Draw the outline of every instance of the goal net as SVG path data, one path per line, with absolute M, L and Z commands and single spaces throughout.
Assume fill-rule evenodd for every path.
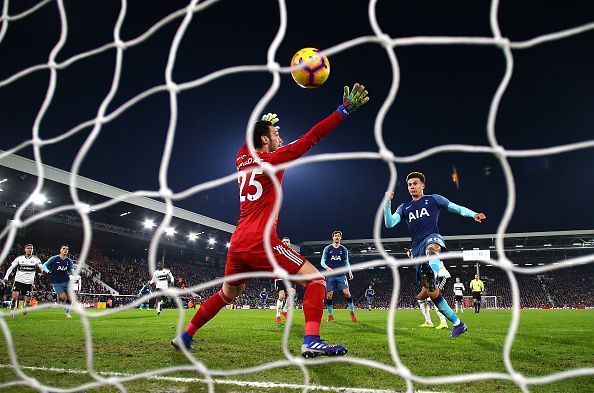
M 497 296 L 489 295 L 484 295 L 482 296 L 481 297 L 481 308 L 494 309 L 498 309 Z M 464 305 L 467 309 L 473 307 L 473 297 L 471 296 L 464 296 Z
M 212 114 L 225 122 L 237 105 L 249 105 L 253 109 L 249 118 L 242 119 L 249 145 L 253 132 L 250 126 L 259 118 L 280 88 L 280 78 L 288 78 L 292 69 L 281 65 L 277 52 L 286 32 L 288 21 L 299 21 L 299 17 L 288 15 L 285 0 L 274 3 L 278 24 L 276 36 L 269 38 L 265 64 L 233 66 L 218 69 L 215 65 L 208 75 L 177 79 L 175 73 L 180 49 L 189 30 L 197 25 L 209 7 L 229 6 L 226 1 L 193 0 L 164 16 L 152 20 L 151 6 L 144 2 L 115 2 L 113 21 L 102 26 L 111 26 L 107 42 L 91 43 L 83 52 L 71 54 L 70 41 L 84 37 L 71 37 L 68 30 L 74 22 L 68 15 L 68 8 L 83 3 L 58 0 L 33 2 L 29 8 L 13 10 L 18 1 L 3 0 L 0 22 L 0 91 L 16 86 L 28 92 L 28 80 L 41 78 L 46 85 L 41 102 L 28 102 L 36 111 L 29 126 L 31 135 L 0 154 L 0 162 L 28 149 L 32 149 L 38 175 L 36 187 L 1 231 L 0 267 L 4 266 L 19 231 L 51 215 L 72 210 L 80 217 L 83 236 L 77 274 L 89 257 L 92 234 L 90 214 L 136 197 L 161 198 L 168 208 L 158 226 L 147 250 L 147 270 L 153 273 L 156 269 L 158 243 L 171 221 L 172 209 L 176 202 L 222 185 L 235 183 L 238 175 L 233 172 L 199 184 L 190 184 L 180 192 L 172 191 L 169 184 L 173 145 L 177 131 L 181 94 L 196 92 L 196 99 L 214 100 L 219 98 L 214 94 L 204 97 L 199 94 L 211 82 L 224 77 L 263 74 L 272 79 L 266 91 L 260 91 L 259 100 L 243 101 L 246 91 L 233 92 L 235 100 L 227 99 L 227 114 Z M 372 45 L 382 51 L 382 60 L 389 63 L 392 73 L 389 89 L 376 118 L 373 132 L 378 150 L 311 155 L 281 166 L 285 169 L 299 165 L 341 160 L 372 160 L 385 165 L 390 174 L 386 190 L 394 190 L 398 179 L 402 177 L 395 164 L 412 163 L 442 153 L 477 153 L 492 155 L 500 165 L 508 192 L 505 209 L 499 222 L 495 244 L 497 259 L 487 262 L 504 270 L 510 282 L 513 311 L 502 353 L 505 372 L 483 372 L 433 376 L 416 375 L 403 360 L 396 344 L 395 316 L 401 283 L 395 268 L 418 264 L 428 258 L 395 258 L 386 252 L 380 240 L 383 223 L 383 200 L 378 206 L 374 222 L 373 238 L 381 258 L 361 264 L 360 268 L 387 266 L 386 272 L 393 272 L 393 291 L 386 327 L 386 358 L 383 362 L 367 360 L 363 350 L 341 358 L 305 360 L 289 350 L 290 322 L 285 325 L 282 340 L 282 360 L 272 361 L 253 367 L 219 370 L 209 368 L 190 352 L 184 351 L 188 364 L 153 369 L 133 374 L 103 374 L 96 371 L 95 359 L 101 356 L 94 351 L 92 321 L 138 307 L 157 294 L 142 297 L 122 307 L 91 312 L 71 292 L 72 308 L 80 318 L 84 330 L 87 371 L 93 382 L 65 388 L 45 384 L 20 362 L 14 344 L 15 331 L 9 325 L 5 314 L 0 312 L 0 324 L 10 363 L 0 367 L 12 369 L 17 376 L 16 380 L 0 381 L 0 390 L 26 386 L 38 391 L 85 391 L 104 386 L 126 392 L 125 383 L 176 372 L 195 371 L 212 393 L 222 377 L 242 375 L 255 376 L 264 371 L 291 367 L 300 370 L 304 382 L 296 387 L 306 390 L 316 388 L 311 377 L 311 366 L 337 362 L 377 369 L 405 382 L 407 391 L 413 392 L 415 384 L 431 385 L 465 383 L 490 380 L 514 383 L 521 392 L 528 392 L 530 387 L 572 378 L 594 375 L 593 367 L 569 369 L 534 377 L 523 375 L 512 362 L 511 355 L 520 320 L 520 297 L 516 274 L 535 274 L 594 261 L 594 255 L 571 258 L 556 264 L 527 268 L 514 266 L 504 251 L 503 239 L 514 212 L 516 200 L 516 187 L 509 160 L 524 157 L 539 157 L 594 148 L 594 139 L 542 149 L 508 149 L 498 141 L 495 124 L 500 104 L 514 71 L 514 53 L 535 48 L 559 40 L 567 40 L 594 31 L 594 22 L 533 37 L 523 41 L 510 41 L 499 21 L 500 1 L 492 0 L 489 17 L 490 33 L 482 36 L 427 36 L 393 37 L 384 33 L 378 21 L 378 1 L 370 0 L 366 21 L 362 14 L 360 23 L 369 23 L 374 34 L 359 36 L 323 50 L 329 58 L 342 52 L 355 51 L 359 45 Z M 398 156 L 386 146 L 384 121 L 395 100 L 401 77 L 397 53 L 401 47 L 428 48 L 442 45 L 484 47 L 497 49 L 505 69 L 491 100 L 486 121 L 485 145 L 454 144 L 440 145 L 409 156 Z M 163 126 L 161 138 L 154 143 L 163 145 L 162 154 L 156 157 L 158 180 L 149 190 L 138 189 L 101 202 L 90 204 L 81 199 L 78 192 L 77 176 L 95 144 L 101 143 L 100 134 L 124 116 L 133 114 L 139 104 L 146 101 L 169 107 L 169 117 Z M 30 208 L 44 186 L 44 156 L 47 150 L 71 138 L 80 144 L 68 173 L 72 203 L 32 212 Z M 76 121 L 72 124 L 58 122 L 49 108 L 62 103 L 59 88 L 63 69 L 90 66 L 86 73 L 89 86 L 79 87 L 75 94 L 85 94 L 85 90 L 103 82 L 102 97 L 95 105 L 92 117 L 82 119 L 76 107 L 66 110 Z M 129 81 L 122 75 L 143 74 L 144 64 L 124 70 L 126 54 L 130 51 L 143 49 L 143 44 L 160 34 L 172 33 L 169 43 L 160 53 L 146 56 L 161 59 L 164 71 L 159 74 L 159 83 L 143 87 L 131 96 L 117 96 L 121 85 Z M 29 37 L 39 31 L 39 38 L 55 40 L 44 58 L 17 69 L 6 66 L 29 57 L 11 54 L 1 45 L 9 40 L 13 31 Z M 113 57 L 113 70 L 108 81 L 99 81 L 90 61 L 109 54 Z M 181 307 L 181 297 L 195 291 L 219 287 L 224 279 L 214 281 L 183 289 L 170 289 L 167 293 Z M 128 18 L 147 16 L 147 25 L 128 39 L 122 38 L 122 28 Z M 60 33 L 54 38 L 39 29 L 50 21 L 36 17 L 50 6 Z M 274 276 L 270 271 L 231 276 L 236 279 Z M 184 320 L 182 311 L 172 337 L 164 337 L 163 344 L 183 330 Z M 202 53 L 195 55 L 203 62 L 217 62 L 210 55 Z M 491 303 L 497 308 L 497 298 L 485 295 L 482 302 Z M 276 214 L 272 214 L 267 227 L 266 240 L 270 234 Z M 444 254 L 443 259 L 461 259 L 462 253 Z M 267 166 L 261 169 L 274 179 L 273 172 L 279 168 Z M 218 136 L 216 148 L 223 150 L 224 137 Z M 21 22 L 35 20 L 29 28 L 21 30 Z M 250 346 L 248 331 L 240 345 Z M 142 129 L 134 138 L 150 138 Z M 283 193 L 278 193 L 276 209 L 280 208 Z M 230 31 L 241 34 L 241 28 L 227 26 Z M 54 305 L 40 304 L 35 310 L 43 310 Z M 13 132 L 4 123 L 2 135 Z M 47 128 L 55 132 L 49 136 L 40 132 Z M 117 157 L 106 157 L 117 164 Z M 277 266 L 270 253 L 270 264 Z M 144 124 L 146 129 L 158 124 Z M 124 132 L 112 127 L 111 132 Z M 198 154 L 192 149 L 185 154 Z M 347 273 L 345 268 L 334 273 Z M 127 140 L 131 149 L 135 142 Z M 286 280 L 296 277 L 284 275 Z

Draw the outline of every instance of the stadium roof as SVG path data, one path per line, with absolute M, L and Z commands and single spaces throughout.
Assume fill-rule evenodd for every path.
M 123 203 L 136 206 L 162 214 L 165 214 L 166 204 L 162 202 L 149 198 L 135 195 L 128 191 L 81 176 L 77 175 L 77 188 L 99 196 L 111 199 L 125 195 L 130 197 Z M 189 211 L 178 207 L 173 207 L 173 217 L 197 224 L 229 233 L 234 232 L 235 226 L 212 218 Z M 4 158 L 0 159 L 0 166 L 8 168 L 37 177 L 38 172 L 35 161 L 12 154 Z M 44 178 L 48 180 L 68 186 L 70 183 L 70 172 L 43 164 Z M 5 153 L 1 149 L 0 154 Z

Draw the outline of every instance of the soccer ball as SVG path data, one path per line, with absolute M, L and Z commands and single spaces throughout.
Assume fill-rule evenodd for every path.
M 306 67 L 296 70 L 291 73 L 293 78 L 298 85 L 306 89 L 316 88 L 322 85 L 327 79 L 330 72 L 330 65 L 327 56 L 322 56 L 322 57 L 314 61 Z M 304 48 L 294 54 L 291 61 L 291 67 L 308 61 L 314 58 L 319 54 L 319 50 L 315 48 Z

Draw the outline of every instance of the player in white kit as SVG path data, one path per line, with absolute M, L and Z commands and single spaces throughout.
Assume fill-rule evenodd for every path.
M 460 278 L 458 276 L 454 285 L 455 312 L 458 313 L 459 306 L 462 313 L 464 312 L 464 297 L 463 299 L 465 289 L 464 284 L 460 282 Z
M 154 282 L 157 291 L 164 291 L 168 289 L 169 283 L 173 284 L 174 278 L 169 269 L 164 268 L 164 262 L 160 260 L 157 264 L 158 270 L 155 271 L 149 284 L 153 284 Z M 158 297 L 157 298 L 157 315 L 160 316 L 162 304 L 167 301 L 167 296 L 163 295 Z
M 23 306 L 23 315 L 27 314 L 26 308 L 28 307 L 31 299 L 31 294 L 37 268 L 42 273 L 41 262 L 36 256 L 33 256 L 33 244 L 26 244 L 24 247 L 25 254 L 16 258 L 6 272 L 3 280 L 5 283 L 14 269 L 17 269 L 12 289 L 12 296 L 10 317 L 14 317 L 14 311 L 18 305 L 18 298 L 20 294 L 24 295 L 25 299 Z

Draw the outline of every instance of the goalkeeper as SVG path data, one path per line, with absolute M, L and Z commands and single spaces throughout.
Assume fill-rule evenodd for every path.
M 235 161 L 239 177 L 240 215 L 238 223 L 230 241 L 225 268 L 225 277 L 241 273 L 259 271 L 272 271 L 273 267 L 268 260 L 266 252 L 271 252 L 278 264 L 290 274 L 313 275 L 313 278 L 296 282 L 304 287 L 303 308 L 305 320 L 305 329 L 301 349 L 302 357 L 331 356 L 341 356 L 347 353 L 347 348 L 341 345 L 329 345 L 320 338 L 320 325 L 323 312 L 326 281 L 315 267 L 302 256 L 282 243 L 276 232 L 276 214 L 273 209 L 277 198 L 275 186 L 268 174 L 263 173 L 259 162 L 277 165 L 292 161 L 302 156 L 342 122 L 349 114 L 368 102 L 367 92 L 362 85 L 356 83 L 351 91 L 345 85 L 342 104 L 327 117 L 318 123 L 296 141 L 283 147 L 278 127 L 273 126 L 278 120 L 277 115 L 269 114 L 254 125 L 253 141 L 258 159 L 255 161 L 245 144 L 240 148 Z M 203 303 L 183 333 L 171 342 L 176 347 L 192 348 L 192 338 L 200 328 L 217 314 L 225 305 L 231 304 L 241 293 L 250 279 L 224 281 L 221 289 Z M 265 228 L 269 220 L 275 220 L 270 239 L 271 249 L 267 249 L 264 240 Z M 281 185 L 285 170 L 278 170 L 275 175 Z

